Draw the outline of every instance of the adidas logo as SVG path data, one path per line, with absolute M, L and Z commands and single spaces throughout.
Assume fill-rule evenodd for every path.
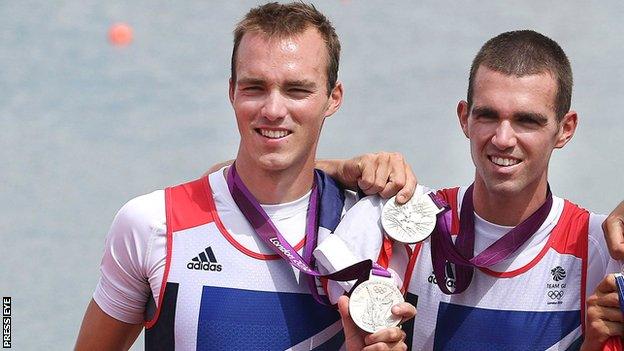
M 447 288 L 454 289 L 455 287 L 455 276 L 453 267 L 450 262 L 446 262 L 445 267 L 445 284 Z M 428 282 L 434 285 L 437 285 L 437 280 L 433 271 L 428 278 Z
M 196 257 L 192 258 L 191 261 L 187 265 L 187 269 L 198 270 L 211 271 L 220 272 L 222 269 L 222 265 L 217 263 L 217 261 L 211 247 L 207 247 L 204 251 L 199 253 Z

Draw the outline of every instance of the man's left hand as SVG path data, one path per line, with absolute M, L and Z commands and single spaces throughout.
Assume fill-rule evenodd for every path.
M 624 336 L 624 318 L 619 307 L 619 300 L 614 275 L 609 273 L 600 283 L 593 294 L 587 300 L 587 313 L 586 328 L 583 345 L 580 350 L 601 350 L 608 338 L 614 336 Z

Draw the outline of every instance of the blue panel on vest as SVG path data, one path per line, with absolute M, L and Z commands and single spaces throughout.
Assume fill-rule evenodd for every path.
M 515 311 L 485 309 L 445 303 L 440 303 L 438 313 L 434 344 L 434 350 L 544 350 L 556 344 L 580 325 L 580 311 L 557 311 L 553 312 Z
M 313 337 L 340 319 L 339 314 L 332 308 L 318 304 L 309 294 L 255 291 L 227 288 L 211 287 L 205 286 L 203 290 L 198 325 L 197 350 L 235 349 L 240 350 L 284 350 Z M 336 339 L 328 337 L 327 342 L 314 350 L 335 350 Z M 342 337 L 338 344 L 342 344 L 344 337 Z

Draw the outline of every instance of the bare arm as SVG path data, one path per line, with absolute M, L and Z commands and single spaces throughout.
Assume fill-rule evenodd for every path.
M 417 179 L 411 168 L 400 153 L 381 152 L 377 153 L 370 153 L 349 159 L 317 160 L 315 166 L 323 171 L 346 187 L 355 190 L 360 189 L 367 195 L 378 194 L 382 197 L 387 198 L 397 195 L 397 202 L 402 204 L 408 201 L 414 194 L 417 183 Z M 202 176 L 205 176 L 227 165 L 233 164 L 234 159 L 212 165 Z
M 622 201 L 607 218 L 602 225 L 610 255 L 615 259 L 624 260 L 624 201 Z
M 353 190 L 362 189 L 366 195 L 378 194 L 384 198 L 388 198 L 397 195 L 397 202 L 404 203 L 410 199 L 414 193 L 417 183 L 417 179 L 411 168 L 400 153 L 379 152 L 366 154 L 350 159 L 316 160 L 315 166 L 334 178 L 344 186 Z M 211 166 L 202 176 L 205 176 L 227 165 L 231 165 L 235 160 L 228 160 Z
M 108 315 L 98 306 L 96 302 L 92 299 L 87 308 L 76 343 L 75 350 L 80 351 L 85 350 L 89 351 L 110 350 L 127 350 L 131 347 L 143 328 L 143 324 L 129 324 L 118 320 Z

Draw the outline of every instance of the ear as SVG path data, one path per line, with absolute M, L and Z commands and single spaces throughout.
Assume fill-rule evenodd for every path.
M 468 127 L 469 109 L 468 103 L 464 100 L 462 100 L 458 103 L 457 110 L 457 114 L 459 121 L 461 127 L 464 134 L 467 138 L 469 138 Z
M 335 86 L 332 90 L 329 96 L 328 106 L 324 115 L 325 117 L 329 117 L 335 113 L 338 110 L 342 103 L 343 97 L 343 87 L 342 83 L 338 81 Z
M 234 96 L 235 87 L 235 83 L 231 77 L 229 80 L 229 99 L 231 103 L 232 104 L 233 104 Z
M 559 130 L 556 143 L 555 144 L 555 148 L 563 148 L 572 138 L 575 132 L 578 122 L 578 116 L 576 111 L 570 110 L 562 119 L 559 123 Z

